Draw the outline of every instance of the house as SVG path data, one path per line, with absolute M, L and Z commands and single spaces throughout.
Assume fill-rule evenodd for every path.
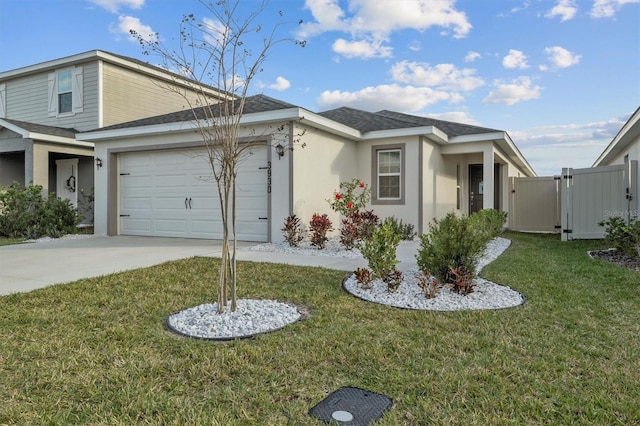
M 94 163 L 92 142 L 77 141 L 76 133 L 183 109 L 186 103 L 180 94 L 167 91 L 168 86 L 190 93 L 189 81 L 178 75 L 134 59 L 97 50 L 71 56 L 0 73 L 0 186 L 8 186 L 15 182 L 24 185 L 31 183 L 42 186 L 45 193 L 55 192 L 58 196 L 69 199 L 75 207 L 78 203 L 78 194 L 89 194 L 93 191 Z M 205 91 L 213 98 L 224 97 L 218 90 L 205 87 Z
M 250 241 L 281 241 L 284 219 L 293 212 L 306 224 L 314 213 L 327 213 L 337 228 L 340 219 L 337 213 L 331 211 L 328 203 L 341 182 L 357 178 L 372 186 L 371 208 L 382 218 L 393 216 L 413 225 L 418 233 L 427 232 L 429 222 L 452 211 L 467 214 L 483 208 L 497 208 L 509 212 L 508 180 L 514 176 L 535 176 L 534 172 L 505 131 L 449 122 L 388 111 L 368 112 L 350 108 L 342 108 L 318 113 L 262 95 L 248 97 L 242 120 L 241 141 L 251 152 L 239 166 L 237 227 L 240 240 Z M 220 239 L 222 234 L 217 194 L 203 143 L 196 131 L 203 122 L 194 120 L 192 112 L 184 110 L 76 134 L 76 140 L 95 145 L 95 156 L 100 165 L 95 171 L 95 232 L 99 234 L 117 234 Z
M 627 182 L 627 187 L 636 189 L 640 188 L 640 173 L 637 172 L 637 166 L 633 167 L 628 166 L 640 161 L 640 106 L 630 117 L 617 134 L 596 160 L 593 165 L 594 168 L 606 166 L 623 165 L 629 167 L 629 173 L 626 175 L 631 179 L 635 180 L 635 185 L 631 182 Z M 628 203 L 628 210 L 626 213 L 636 217 L 640 216 L 640 195 L 631 193 L 627 195 Z

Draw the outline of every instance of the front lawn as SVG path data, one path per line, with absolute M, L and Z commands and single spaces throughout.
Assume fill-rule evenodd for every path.
M 561 242 L 558 236 L 507 233 L 513 245 L 483 272 L 484 277 L 519 290 L 528 300 L 520 307 L 497 311 L 436 312 L 403 310 L 361 301 L 343 291 L 340 285 L 345 273 L 323 269 L 252 263 L 239 264 L 240 293 L 243 297 L 276 299 L 304 306 L 312 316 L 280 331 L 245 340 L 221 343 L 181 338 L 167 332 L 162 324 L 168 313 L 212 301 L 215 259 L 195 258 L 0 298 L 0 424 L 153 424 L 278 425 L 323 424 L 308 416 L 307 411 L 329 393 L 343 386 L 360 387 L 390 396 L 395 404 L 376 425 L 464 424 L 633 424 L 640 421 L 640 273 L 588 258 L 585 251 L 604 247 L 598 241 Z
M 0 237 L 0 246 L 3 246 L 17 244 L 23 243 L 26 240 L 19 238 L 6 238 Z

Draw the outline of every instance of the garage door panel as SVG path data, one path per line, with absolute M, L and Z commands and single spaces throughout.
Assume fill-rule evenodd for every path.
M 151 235 L 151 219 L 142 219 L 122 218 L 121 225 L 121 230 L 123 234 L 128 234 L 131 232 L 135 232 L 134 236 L 135 235 Z
M 184 234 L 187 230 L 186 223 L 184 220 L 176 220 L 158 219 L 155 221 L 156 227 L 156 232 L 164 234 L 164 236 L 171 234 L 175 234 L 176 236 L 180 236 Z
M 121 233 L 131 235 L 154 235 L 220 239 L 223 235 L 217 185 L 210 169 L 205 151 L 193 149 L 127 153 L 119 155 L 121 171 L 120 195 Z M 266 241 L 268 233 L 267 212 L 268 197 L 267 190 L 267 148 L 260 148 L 239 164 L 237 184 L 237 226 L 239 239 L 250 241 Z

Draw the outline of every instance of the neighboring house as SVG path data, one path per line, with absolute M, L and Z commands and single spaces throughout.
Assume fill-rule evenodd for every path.
M 618 133 L 596 160 L 592 167 L 610 166 L 619 165 L 627 165 L 634 161 L 640 162 L 640 106 L 631 116 Z M 630 215 L 640 216 L 640 195 L 632 193 L 629 208 Z M 627 183 L 627 187 L 640 188 L 640 174 L 634 169 L 630 169 L 633 171 L 627 175 L 632 178 L 636 177 L 636 184 Z
M 451 212 L 466 214 L 485 208 L 496 208 L 509 212 L 509 177 L 536 175 L 505 131 L 490 129 L 386 111 L 374 113 L 344 108 L 318 113 L 265 96 L 259 95 L 248 98 L 242 121 L 243 142 L 252 144 L 252 153 L 239 165 L 237 226 L 240 239 L 250 241 L 281 241 L 284 219 L 293 212 L 306 224 L 314 213 L 328 213 L 337 229 L 340 224 L 338 214 L 330 210 L 328 203 L 341 182 L 357 178 L 372 186 L 372 199 L 369 207 L 382 218 L 393 216 L 415 226 L 417 233 L 427 232 L 430 221 Z M 96 199 L 95 233 L 115 234 L 207 238 L 220 238 L 222 234 L 217 194 L 202 141 L 196 133 L 191 111 L 180 111 L 76 135 L 77 141 L 95 144 L 96 159 L 103 166 L 95 171 Z
M 76 133 L 183 109 L 186 103 L 182 97 L 167 90 L 168 86 L 189 92 L 189 81 L 180 76 L 137 60 L 97 50 L 84 53 L 0 73 L 0 186 L 8 186 L 15 182 L 25 186 L 32 182 L 43 187 L 45 193 L 55 192 L 58 196 L 69 199 L 75 207 L 78 202 L 78 193 L 92 193 L 94 172 L 93 143 L 75 140 Z M 222 93 L 212 88 L 206 88 L 212 97 L 219 98 Z

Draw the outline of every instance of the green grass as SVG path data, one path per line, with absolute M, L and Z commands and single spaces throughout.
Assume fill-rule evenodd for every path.
M 0 424 L 102 424 L 321 425 L 306 412 L 333 390 L 349 384 L 392 396 L 394 405 L 377 425 L 640 424 L 640 274 L 588 258 L 585 251 L 602 246 L 592 241 L 561 243 L 557 236 L 508 234 L 513 246 L 484 270 L 483 276 L 521 291 L 528 300 L 522 307 L 497 311 L 440 312 L 401 310 L 362 301 L 346 294 L 339 285 L 345 273 L 323 269 L 252 263 L 239 264 L 241 297 L 272 298 L 308 307 L 313 316 L 277 332 L 261 335 L 254 339 L 223 343 L 180 338 L 164 330 L 163 322 L 167 314 L 213 300 L 216 260 L 196 258 L 0 298 Z
M 21 238 L 8 238 L 0 237 L 0 246 L 3 246 L 17 244 L 23 243 L 25 240 Z

